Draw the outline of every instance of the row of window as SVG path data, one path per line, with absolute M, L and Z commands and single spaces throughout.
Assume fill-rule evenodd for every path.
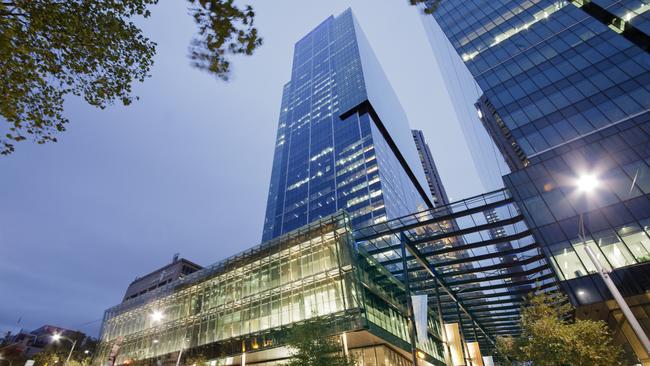
M 616 230 L 607 230 L 589 235 L 583 240 L 577 238 L 568 242 L 555 244 L 549 247 L 556 270 L 563 281 L 587 275 L 591 273 L 596 273 L 596 267 L 588 256 L 584 247 L 588 246 L 595 252 L 598 259 L 603 266 L 609 270 L 624 267 L 638 263 L 650 261 L 650 220 L 646 220 L 639 223 L 633 223 L 620 227 Z
M 341 292 L 343 287 L 348 287 L 352 284 L 347 281 L 328 282 L 306 286 L 299 291 L 286 298 L 271 298 L 266 301 L 253 303 L 249 306 L 226 308 L 221 311 L 203 314 L 199 317 L 190 317 L 153 329 L 149 332 L 133 334 L 124 338 L 118 359 L 118 365 L 128 359 L 140 360 L 178 351 L 181 348 L 190 348 L 202 345 L 226 340 L 236 337 L 253 334 L 266 330 L 284 326 L 317 316 L 321 316 L 337 313 L 343 310 L 345 302 L 342 298 Z M 110 343 L 102 343 L 99 356 L 108 358 L 106 353 L 110 350 Z
M 291 86 L 286 92 L 288 96 L 286 103 L 291 105 L 286 119 L 288 131 L 283 131 L 283 135 L 287 135 L 291 144 L 283 144 L 281 153 L 276 152 L 276 159 L 282 159 L 281 166 L 274 166 L 274 171 L 279 170 L 287 173 L 274 175 L 268 204 L 275 212 L 268 212 L 265 224 L 265 239 L 293 230 L 313 220 L 335 212 L 338 207 L 347 207 L 350 201 L 369 194 L 367 189 L 347 197 L 345 192 L 339 188 L 338 199 L 327 195 L 334 183 L 328 180 L 342 181 L 347 179 L 347 175 L 354 174 L 360 169 L 366 169 L 368 174 L 372 174 L 372 165 L 361 164 L 357 169 L 352 169 L 353 162 L 334 169 L 332 160 L 311 162 L 310 151 L 321 151 L 327 148 L 336 150 L 336 159 L 344 158 L 346 146 L 360 142 L 370 132 L 355 122 L 357 115 L 341 122 L 333 111 L 323 119 L 312 120 L 323 111 L 328 111 L 340 100 L 357 105 L 359 98 L 365 94 L 351 13 L 345 12 L 341 16 L 327 20 L 297 44 Z M 352 187 L 369 180 L 364 174 L 356 181 L 350 182 Z M 310 99 L 323 100 L 315 106 L 310 106 Z M 351 212 L 354 217 L 359 216 L 359 212 Z M 336 40 L 329 44 L 327 38 Z M 312 85 L 320 86 L 314 91 Z M 302 182 L 308 183 L 299 188 Z M 362 164 L 365 156 L 361 156 Z
M 102 338 L 108 340 L 138 332 L 172 321 L 201 314 L 216 308 L 224 308 L 259 302 L 261 297 L 268 297 L 273 292 L 285 292 L 289 295 L 301 290 L 305 280 L 313 281 L 314 276 L 337 269 L 340 261 L 349 263 L 349 256 L 339 254 L 339 244 L 331 233 L 324 236 L 320 236 L 252 262 L 199 283 L 178 293 L 161 298 L 140 308 L 111 316 L 104 324 Z M 150 315 L 157 312 L 161 315 L 157 318 Z
M 583 195 L 574 187 L 561 186 L 555 189 L 550 189 L 540 195 L 532 184 L 524 184 L 516 188 L 523 199 L 523 203 L 529 215 L 537 226 L 542 226 L 569 218 L 587 210 L 606 207 L 624 201 L 630 200 L 641 196 L 650 194 L 650 159 L 646 162 L 640 161 L 609 170 L 599 176 L 601 183 L 593 194 Z M 555 188 L 552 182 L 545 182 L 551 187 Z

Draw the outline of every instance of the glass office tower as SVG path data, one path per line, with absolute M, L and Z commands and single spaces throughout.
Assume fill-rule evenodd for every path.
M 353 227 L 375 223 L 432 207 L 425 178 L 411 134 L 406 116 L 352 12 L 348 9 L 337 17 L 331 16 L 295 44 L 291 81 L 284 86 L 263 234 L 263 241 L 273 238 L 342 209 L 351 214 Z
M 526 165 L 529 158 L 572 140 L 646 112 L 650 107 L 650 58 L 647 47 L 650 43 L 647 11 L 650 6 L 639 0 L 611 1 L 514 1 L 441 1 L 433 13 L 435 20 L 462 59 L 484 93 L 481 103 L 481 115 L 489 132 L 505 156 L 517 156 L 514 168 L 520 168 Z M 611 19 L 608 23 L 603 20 L 601 13 L 609 14 Z
M 483 92 L 463 61 L 453 47 L 438 24 L 427 14 L 422 11 L 421 16 L 424 29 L 431 46 L 437 65 L 432 65 L 431 72 L 440 72 L 455 113 L 473 161 L 476 172 L 477 170 L 484 192 L 492 191 L 503 187 L 501 176 L 509 171 L 508 165 L 504 162 L 482 124 L 474 105 Z M 425 4 L 420 4 L 420 9 L 424 10 Z
M 615 336 L 626 348 L 631 361 L 650 362 L 650 357 L 641 347 L 611 298 L 584 251 L 585 245 L 592 247 L 604 266 L 613 270 L 613 276 L 639 319 L 648 319 L 650 314 L 649 257 L 645 254 L 649 241 L 647 228 L 650 215 L 650 191 L 647 186 L 650 169 L 650 69 L 649 4 L 645 1 L 575 0 L 571 1 L 430 1 L 426 4 L 434 12 L 427 19 L 434 20 L 476 80 L 483 93 L 475 103 L 481 121 L 513 171 L 504 180 L 532 229 L 577 309 L 576 316 L 602 319 L 608 322 Z M 588 195 L 581 194 L 576 186 L 577 178 L 589 174 L 600 181 L 596 190 Z M 586 238 L 579 238 L 580 217 L 584 217 Z M 641 320 L 646 332 L 650 331 L 650 323 Z

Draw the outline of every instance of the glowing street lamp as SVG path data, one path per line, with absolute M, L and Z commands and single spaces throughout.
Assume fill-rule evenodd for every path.
M 65 340 L 71 343 L 72 346 L 70 350 L 66 360 L 64 364 L 64 366 L 68 366 L 71 357 L 77 342 L 76 340 L 73 340 L 69 338 L 65 337 L 59 333 L 54 333 L 51 338 L 55 342 L 57 342 L 61 340 Z
M 582 174 L 576 181 L 576 185 L 579 191 L 585 193 L 590 193 L 594 191 L 600 184 L 598 178 L 593 174 Z
M 159 310 L 154 310 L 150 315 L 151 318 L 153 322 L 160 322 L 164 317 L 163 313 Z
M 587 246 L 585 230 L 584 226 L 583 213 L 580 211 L 579 224 L 579 235 L 586 253 L 596 268 L 600 276 L 612 294 L 628 322 L 648 354 L 650 354 L 650 341 L 618 289 L 612 280 L 607 269 L 603 267 L 591 247 Z M 600 184 L 597 177 L 592 174 L 585 174 L 576 179 L 576 185 L 578 190 L 586 194 L 593 192 Z

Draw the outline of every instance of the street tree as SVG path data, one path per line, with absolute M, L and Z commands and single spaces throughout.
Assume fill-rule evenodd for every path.
M 190 366 L 201 366 L 207 363 L 208 359 L 204 354 L 200 353 L 195 353 L 197 354 L 190 355 L 186 358 L 184 364 Z
M 91 337 L 86 337 L 83 333 L 77 332 L 71 332 L 67 335 L 70 340 L 75 342 L 75 347 L 71 354 L 70 351 L 71 344 L 67 341 L 59 341 L 49 342 L 42 351 L 36 354 L 33 358 L 35 362 L 35 366 L 47 366 L 62 365 L 70 355 L 68 366 L 89 366 L 92 360 L 92 357 L 98 344 L 98 340 Z
M 20 366 L 24 364 L 26 360 L 24 353 L 22 348 L 18 347 L 14 347 L 10 345 L 3 347 L 0 344 L 0 366 Z
M 115 103 L 130 104 L 138 98 L 131 93 L 134 82 L 142 82 L 150 75 L 157 44 L 145 36 L 134 21 L 151 16 L 150 9 L 158 0 L 0 0 L 0 107 L 0 154 L 7 155 L 14 151 L 16 142 L 30 139 L 38 143 L 56 142 L 58 133 L 65 131 L 68 121 L 64 112 L 64 100 L 71 95 L 81 97 L 89 104 L 102 109 Z M 230 56 L 235 55 L 250 55 L 263 43 L 254 24 L 255 14 L 251 6 L 238 7 L 233 0 L 182 0 L 187 3 L 190 15 L 196 23 L 197 31 L 189 46 L 189 56 L 193 66 L 227 81 L 231 71 Z
M 327 320 L 322 318 L 318 318 L 299 325 L 295 325 L 290 331 L 288 338 L 287 345 L 293 349 L 290 361 L 284 366 L 354 366 L 356 363 L 353 358 L 344 354 L 341 343 L 339 342 L 338 337 L 328 334 L 327 330 L 329 327 Z
M 497 339 L 497 349 L 500 356 L 511 361 L 525 363 L 530 362 L 537 366 L 607 366 L 622 365 L 622 353 L 620 348 L 614 344 L 606 324 L 601 321 L 571 319 L 572 307 L 564 295 L 553 293 L 538 293 L 528 298 L 522 309 L 521 323 L 522 333 L 519 337 L 501 337 Z

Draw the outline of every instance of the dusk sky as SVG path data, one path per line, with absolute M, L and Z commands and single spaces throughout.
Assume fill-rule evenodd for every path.
M 185 1 L 164 1 L 152 8 L 153 16 L 142 23 L 145 33 L 158 44 L 152 77 L 134 88 L 140 100 L 128 107 L 114 106 L 102 111 L 70 98 L 65 111 L 71 122 L 56 144 L 37 145 L 29 142 L 17 143 L 15 154 L 0 158 L 0 295 L 0 331 L 37 328 L 45 323 L 80 330 L 97 337 L 104 310 L 120 302 L 130 281 L 170 262 L 174 253 L 205 266 L 260 243 L 282 87 L 289 80 L 294 43 L 330 15 L 352 8 L 409 117 L 411 128 L 423 129 L 451 199 L 456 200 L 483 192 L 416 9 L 405 0 L 250 1 L 256 11 L 256 23 L 264 38 L 264 45 L 251 57 L 234 58 L 233 79 L 228 83 L 189 67 L 188 44 L 196 26 L 187 14 Z

